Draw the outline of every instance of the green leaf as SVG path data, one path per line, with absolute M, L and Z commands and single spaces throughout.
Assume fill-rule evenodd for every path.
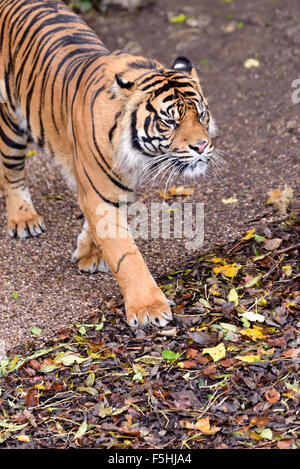
M 36 326 L 33 326 L 30 330 L 32 333 L 39 336 L 42 332 L 42 329 Z
M 273 438 L 273 434 L 271 429 L 267 428 L 263 429 L 259 432 L 259 433 L 261 437 L 268 440 L 272 440 Z
M 258 242 L 262 242 L 265 241 L 266 238 L 264 236 L 258 235 L 254 235 L 254 239 Z
M 174 352 L 170 350 L 163 350 L 162 353 L 162 357 L 168 360 L 175 360 L 179 358 L 180 354 L 178 352 Z
M 11 294 L 14 299 L 18 299 L 19 295 L 17 292 L 11 292 Z
M 50 365 L 45 365 L 39 368 L 39 372 L 48 373 L 49 373 L 59 368 L 60 368 L 60 367 L 54 364 L 48 364 Z
M 179 14 L 179 15 L 172 17 L 170 21 L 172 22 L 170 23 L 181 23 L 185 22 L 188 18 L 188 16 L 184 14 Z
M 95 374 L 94 372 L 90 372 L 87 377 L 85 381 L 85 383 L 87 387 L 92 387 L 95 381 Z

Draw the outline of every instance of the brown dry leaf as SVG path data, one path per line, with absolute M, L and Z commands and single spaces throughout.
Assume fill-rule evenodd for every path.
M 269 423 L 270 419 L 267 414 L 261 414 L 263 415 L 258 415 L 252 418 L 251 417 L 250 423 L 256 426 L 265 426 Z
M 190 422 L 186 420 L 180 422 L 182 426 L 188 429 L 195 430 L 199 431 L 206 434 L 212 435 L 216 433 L 221 430 L 221 427 L 212 427 L 210 426 L 210 422 L 208 417 L 204 417 L 197 420 L 195 424 Z
M 293 445 L 294 441 L 294 439 L 292 438 L 288 439 L 285 439 L 278 441 L 277 445 L 279 449 L 288 449 Z
M 293 189 L 285 184 L 284 190 L 277 189 L 269 193 L 269 197 L 267 201 L 268 204 L 272 204 L 277 211 L 281 214 L 286 214 L 288 206 L 293 197 Z
M 282 241 L 282 239 L 280 238 L 275 238 L 267 240 L 264 243 L 264 248 L 268 250 L 268 251 L 272 251 L 276 249 L 281 245 Z

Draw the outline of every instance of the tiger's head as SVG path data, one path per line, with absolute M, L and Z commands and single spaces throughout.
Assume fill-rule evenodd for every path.
M 118 156 L 115 167 L 125 174 L 132 186 L 136 186 L 144 180 L 150 180 L 167 175 L 169 180 L 180 173 L 188 177 L 196 177 L 205 172 L 210 162 L 214 157 L 214 147 L 211 139 L 216 135 L 216 126 L 210 112 L 208 104 L 203 94 L 196 71 L 190 60 L 184 57 L 178 57 L 173 64 L 171 69 L 162 69 L 159 63 L 150 70 L 140 70 L 140 74 L 133 82 L 129 73 L 119 74 L 115 76 L 114 88 L 123 101 L 118 147 L 116 151 Z

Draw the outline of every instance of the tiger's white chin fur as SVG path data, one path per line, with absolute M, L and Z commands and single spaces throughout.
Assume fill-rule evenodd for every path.
M 131 136 L 130 131 L 124 131 L 121 140 L 121 148 L 117 152 L 117 158 L 112 169 L 122 174 L 122 178 L 126 184 L 127 184 L 133 189 L 137 189 L 140 184 L 147 178 L 149 171 L 149 167 L 150 157 L 147 156 L 133 147 L 131 141 Z M 208 159 L 206 162 L 206 157 L 204 156 L 205 161 L 201 161 L 198 154 L 196 158 L 198 161 L 193 162 L 183 170 L 182 170 L 180 174 L 187 178 L 196 178 L 205 174 L 208 166 Z M 165 177 L 168 178 L 170 172 L 172 172 L 172 166 L 170 166 L 169 171 Z M 170 184 L 172 178 L 170 178 Z

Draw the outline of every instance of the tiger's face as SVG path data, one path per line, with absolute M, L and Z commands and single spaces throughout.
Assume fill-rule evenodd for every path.
M 127 111 L 124 115 L 123 147 L 122 156 L 122 164 L 126 172 L 134 176 L 137 184 L 143 179 L 155 179 L 160 175 L 161 179 L 166 175 L 170 181 L 173 176 L 181 173 L 188 177 L 196 177 L 205 172 L 211 160 L 214 156 L 214 147 L 211 139 L 216 135 L 216 127 L 207 102 L 203 95 L 195 69 L 189 60 L 183 57 L 178 57 L 170 70 L 165 69 L 155 70 L 143 75 L 134 83 L 117 76 L 117 82 L 119 87 L 126 91 L 128 99 L 125 105 Z

